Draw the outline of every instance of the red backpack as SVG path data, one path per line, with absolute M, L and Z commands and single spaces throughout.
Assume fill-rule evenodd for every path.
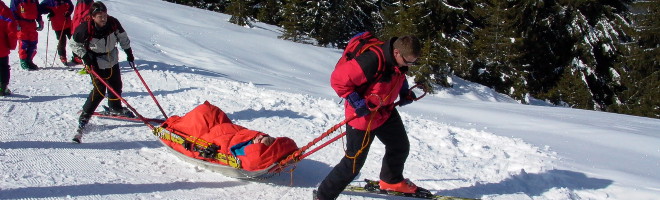
M 384 42 L 375 37 L 372 33 L 367 31 L 368 32 L 363 32 L 356 35 L 350 39 L 342 55 L 335 67 L 336 68 L 338 66 L 355 58 L 364 52 L 368 50 L 375 52 L 378 58 L 378 62 L 379 64 L 375 80 L 378 80 L 382 74 L 384 66 L 384 53 L 380 45 L 384 44 Z

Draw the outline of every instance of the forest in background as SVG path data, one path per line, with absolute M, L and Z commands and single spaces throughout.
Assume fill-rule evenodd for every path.
M 659 60 L 660 36 L 660 3 L 656 0 L 486 0 L 346 0 L 342 1 L 334 0 L 164 0 L 171 2 L 228 14 L 232 16 L 230 22 L 243 26 L 250 26 L 256 21 L 279 26 L 283 29 L 282 39 L 321 46 L 343 48 L 352 36 L 363 31 L 372 31 L 384 40 L 392 37 L 410 34 L 418 36 L 423 42 L 423 54 L 411 71 L 415 77 L 415 81 L 431 87 L 451 87 L 451 75 L 490 87 L 523 103 L 529 103 L 531 98 L 540 99 L 561 106 L 626 114 L 656 118 L 660 118 L 660 68 Z

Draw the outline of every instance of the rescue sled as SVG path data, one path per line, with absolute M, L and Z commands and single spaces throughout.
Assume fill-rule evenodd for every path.
M 218 160 L 223 160 L 228 164 L 226 165 L 220 164 L 194 158 L 193 158 L 173 149 L 164 142 L 163 143 L 164 138 L 174 138 L 176 141 L 178 136 L 164 128 L 158 127 L 153 130 L 153 134 L 162 139 L 158 140 L 166 147 L 168 151 L 176 156 L 180 159 L 184 161 L 192 164 L 209 170 L 214 172 L 219 173 L 232 178 L 243 179 L 257 179 L 267 177 L 267 173 L 274 167 L 279 163 L 274 163 L 266 169 L 255 171 L 248 171 L 240 168 L 240 161 L 237 161 L 235 157 L 228 157 L 216 156 Z
M 142 116 L 103 79 L 98 74 L 92 70 L 87 70 L 103 84 L 131 110 L 137 117 L 141 121 L 152 130 L 152 134 L 158 137 L 160 142 L 167 147 L 168 151 L 180 158 L 182 160 L 229 177 L 241 179 L 258 179 L 267 178 L 280 173 L 288 169 L 293 172 L 297 163 L 303 159 L 330 144 L 343 137 L 346 133 L 344 132 L 324 142 L 322 145 L 315 145 L 347 123 L 357 118 L 355 115 L 348 117 L 341 122 L 335 125 L 306 145 L 293 151 L 286 144 L 283 152 L 268 154 L 270 160 L 254 165 L 248 165 L 249 158 L 242 160 L 236 156 L 219 147 L 215 142 L 207 142 L 213 139 L 197 137 L 180 131 L 187 131 L 191 129 L 180 129 L 176 130 L 171 127 L 167 127 L 168 121 L 179 116 L 168 117 L 143 79 L 133 63 L 129 63 L 139 77 L 166 120 L 158 127 L 151 124 L 149 119 Z M 417 101 L 427 94 L 424 89 L 424 94 L 413 100 Z M 368 109 L 374 111 L 379 109 L 380 105 Z M 229 119 L 225 115 L 220 121 Z M 410 93 L 412 88 L 421 87 L 421 85 L 412 86 Z M 260 145 L 256 145 L 254 149 L 259 149 Z M 314 149 L 308 150 L 314 146 L 316 146 Z M 281 141 L 289 141 L 285 139 Z M 207 122 L 203 120 L 200 122 Z M 273 144 L 277 142 L 278 138 Z

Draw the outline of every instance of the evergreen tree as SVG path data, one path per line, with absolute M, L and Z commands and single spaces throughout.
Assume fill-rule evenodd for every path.
M 571 38 L 574 43 L 571 49 L 572 53 L 570 68 L 585 68 L 585 77 L 589 90 L 592 95 L 594 105 L 579 105 L 578 108 L 591 108 L 599 110 L 606 110 L 608 106 L 615 104 L 618 100 L 615 93 L 621 85 L 614 80 L 620 70 L 616 69 L 614 64 L 620 52 L 621 42 L 625 42 L 625 33 L 623 28 L 628 22 L 624 14 L 627 8 L 620 6 L 626 4 L 626 1 L 609 1 L 597 3 L 590 1 L 570 1 L 567 12 L 572 19 L 569 31 Z
M 251 26 L 251 22 L 253 19 L 251 15 L 251 13 L 252 7 L 249 5 L 253 2 L 250 0 L 231 0 L 229 5 L 227 8 L 227 14 L 228 14 L 232 16 L 229 21 L 230 22 L 236 24 L 240 26 Z
M 283 30 L 283 34 L 279 38 L 296 42 L 307 42 L 306 37 L 307 31 L 305 25 L 303 21 L 307 16 L 306 8 L 304 0 L 285 0 L 285 3 L 282 12 L 283 17 L 280 25 L 282 26 Z
M 257 4 L 258 12 L 256 19 L 262 22 L 273 25 L 278 25 L 282 20 L 281 7 L 282 9 L 283 4 L 283 0 L 263 0 Z
M 547 94 L 551 100 L 554 104 L 569 107 L 579 108 L 586 109 L 593 109 L 593 98 L 589 92 L 588 87 L 585 81 L 585 73 L 586 69 L 582 69 L 566 68 L 562 74 L 561 79 L 557 82 L 557 86 L 550 90 Z
M 422 54 L 417 65 L 411 67 L 411 74 L 416 76 L 416 82 L 428 85 L 434 84 L 438 84 L 449 88 L 450 84 L 447 78 L 451 75 L 452 67 L 465 66 L 463 64 L 468 62 L 465 46 L 468 41 L 465 37 L 469 37 L 469 23 L 465 16 L 466 12 L 461 7 L 469 4 L 469 1 L 458 0 L 448 1 L 396 1 L 387 3 L 383 12 L 383 29 L 382 34 L 386 38 L 411 34 L 415 35 L 421 39 L 424 46 Z M 449 46 L 454 47 L 458 47 L 459 49 L 448 48 Z
M 610 107 L 610 111 L 641 116 L 660 118 L 660 85 L 660 17 L 660 6 L 657 2 L 649 1 L 637 1 L 632 4 L 633 14 L 633 26 L 632 35 L 635 41 L 627 44 L 626 52 L 621 58 L 622 61 L 620 69 L 624 71 L 620 78 L 625 89 L 619 94 L 621 103 L 619 105 Z
M 473 44 L 471 48 L 475 55 L 472 70 L 472 75 L 473 79 L 482 84 L 491 87 L 501 93 L 507 94 L 518 100 L 523 100 L 526 95 L 526 87 L 520 87 L 519 82 L 524 82 L 526 75 L 519 62 L 521 55 L 519 48 L 521 40 L 516 33 L 516 29 L 513 18 L 516 13 L 514 8 L 515 4 L 508 4 L 512 2 L 493 0 L 487 0 L 482 4 L 472 11 L 472 15 L 482 23 L 481 27 L 475 29 Z M 514 85 L 518 87 L 514 89 Z

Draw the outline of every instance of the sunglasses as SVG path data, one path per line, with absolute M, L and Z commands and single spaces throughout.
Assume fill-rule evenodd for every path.
M 400 54 L 400 56 L 404 62 L 404 64 L 409 65 L 415 65 L 416 63 L 416 61 L 412 62 L 406 60 L 404 56 Z

